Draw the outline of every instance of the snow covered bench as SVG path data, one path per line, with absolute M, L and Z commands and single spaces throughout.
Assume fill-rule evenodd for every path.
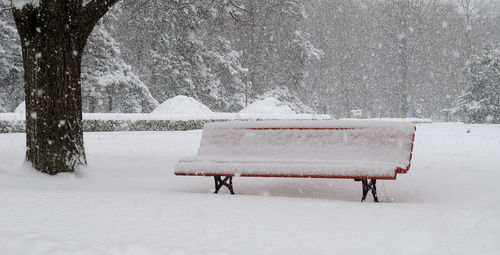
M 415 126 L 410 122 L 349 120 L 333 121 L 237 121 L 205 124 L 200 145 L 196 156 L 183 158 L 175 165 L 175 175 L 198 176 L 213 176 L 215 180 L 216 193 L 225 185 L 233 195 L 232 177 L 293 177 L 316 178 L 347 178 L 362 182 L 363 193 L 361 202 L 365 200 L 367 193 L 371 190 L 375 201 L 378 202 L 376 191 L 376 179 L 395 180 L 397 174 L 406 173 L 410 168 L 415 130 Z

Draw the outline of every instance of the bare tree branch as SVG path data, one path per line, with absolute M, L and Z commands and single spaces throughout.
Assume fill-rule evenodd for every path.
M 212 0 L 209 5 L 203 13 L 203 18 L 207 19 L 206 18 L 206 14 L 207 15 L 210 9 L 215 1 L 216 0 Z
M 237 5 L 237 4 L 234 3 L 234 1 L 230 0 L 228 1 L 231 5 L 232 6 L 240 10 L 244 11 L 248 13 L 250 13 L 250 11 L 242 7 Z
M 86 39 L 90 34 L 97 23 L 107 12 L 113 5 L 120 0 L 93 0 L 84 6 L 82 10 L 81 21 L 83 23 L 80 27 L 84 30 L 80 32 L 80 36 L 86 41 Z

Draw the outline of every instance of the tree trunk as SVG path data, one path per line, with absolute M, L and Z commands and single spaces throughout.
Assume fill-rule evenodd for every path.
M 83 141 L 82 118 L 82 104 L 80 80 L 82 53 L 87 39 L 96 23 L 106 12 L 115 1 L 92 1 L 84 7 L 81 0 L 68 0 L 64 1 L 50 0 L 45 0 L 35 7 L 30 4 L 24 5 L 22 9 L 13 8 L 13 13 L 21 40 L 23 57 L 26 103 L 26 160 L 32 163 L 33 167 L 38 170 L 50 174 L 56 174 L 62 172 L 73 172 L 77 166 L 86 164 L 86 159 Z
M 409 45 L 408 38 L 410 35 L 409 31 L 408 16 L 410 12 L 410 1 L 404 1 L 400 3 L 400 31 L 401 36 L 399 46 L 399 65 L 398 69 L 400 75 L 399 88 L 399 97 L 397 109 L 397 117 L 402 118 L 407 117 L 409 110 L 408 96 L 409 78 Z
M 408 59 L 408 43 L 407 38 L 403 38 L 401 43 L 400 54 L 399 52 L 400 63 L 399 67 L 400 75 L 399 98 L 398 117 L 401 118 L 407 117 L 409 111 L 408 94 L 409 69 L 408 64 L 409 66 Z

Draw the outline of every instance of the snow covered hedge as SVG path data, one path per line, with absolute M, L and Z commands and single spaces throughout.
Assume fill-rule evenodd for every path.
M 83 113 L 83 126 L 84 132 L 136 131 L 180 131 L 198 129 L 202 129 L 205 123 L 210 122 L 216 122 L 232 120 L 262 120 L 283 119 L 294 120 L 331 119 L 331 115 L 319 114 L 297 114 L 287 105 L 274 98 L 267 98 L 264 100 L 257 100 L 239 113 L 212 112 L 209 108 L 193 98 L 180 95 L 169 99 L 164 102 L 150 113 Z M 14 113 L 4 113 L 0 114 L 0 133 L 24 132 L 25 106 L 24 101 L 16 108 Z
M 281 119 L 296 120 L 331 119 L 330 115 L 310 115 L 306 114 L 284 115 L 248 114 L 228 113 L 215 113 L 211 115 L 176 115 L 154 114 L 131 114 L 95 113 L 83 113 L 83 126 L 84 132 L 100 132 L 123 131 L 181 131 L 198 129 L 202 129 L 205 123 L 235 120 L 266 120 Z M 20 113 L 0 113 L 0 133 L 14 133 L 25 132 L 25 127 L 24 114 Z
M 87 119 L 83 121 L 83 126 L 84 132 L 101 132 L 124 131 L 181 131 L 198 129 L 202 129 L 205 123 L 221 121 L 228 121 L 223 119 L 189 120 L 91 120 Z M 25 120 L 0 120 L 0 133 L 20 133 L 25 132 Z
M 84 120 L 83 127 L 85 132 L 95 132 L 118 131 L 181 131 L 198 129 L 202 129 L 205 123 L 209 122 L 220 121 L 225 121 L 223 120 Z
M 4 120 L 0 120 L 0 133 L 16 133 L 25 132 L 25 126 L 24 121 L 14 121 Z

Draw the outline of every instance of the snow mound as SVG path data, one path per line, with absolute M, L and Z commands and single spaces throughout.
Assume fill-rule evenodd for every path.
M 24 114 L 26 112 L 26 108 L 25 101 L 22 101 L 16 108 L 14 111 L 15 113 Z
M 152 114 L 165 114 L 184 115 L 188 114 L 189 115 L 196 115 L 200 114 L 204 115 L 209 114 L 213 114 L 213 112 L 206 106 L 200 102 L 193 98 L 181 95 L 179 95 L 165 101 L 152 111 Z
M 268 97 L 261 100 L 257 100 L 240 111 L 240 113 L 251 114 L 260 114 L 281 115 L 292 115 L 296 114 L 290 107 L 277 99 L 273 97 Z

